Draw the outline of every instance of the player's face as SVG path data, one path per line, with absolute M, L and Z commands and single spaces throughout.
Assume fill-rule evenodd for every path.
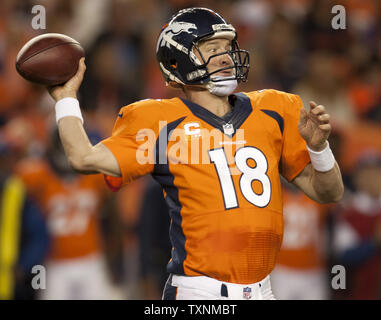
M 232 50 L 231 40 L 220 38 L 208 40 L 199 43 L 198 47 L 205 61 L 208 61 L 209 57 L 224 52 Z M 224 54 L 212 58 L 207 66 L 209 73 L 213 73 L 212 72 L 222 68 L 229 67 L 233 66 L 234 64 L 231 58 L 228 54 Z M 219 76 L 228 77 L 233 75 L 233 70 L 234 69 L 230 68 L 217 73 L 212 76 Z M 201 61 L 202 61 L 196 49 L 195 55 L 196 54 Z

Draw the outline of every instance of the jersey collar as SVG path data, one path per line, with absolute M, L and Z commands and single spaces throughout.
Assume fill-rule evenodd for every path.
M 229 101 L 234 101 L 233 111 L 228 119 L 219 117 L 213 113 L 201 106 L 191 101 L 184 98 L 180 98 L 181 100 L 195 116 L 206 122 L 223 133 L 232 138 L 236 132 L 252 112 L 252 107 L 250 99 L 242 93 L 237 93 L 229 96 Z M 233 129 L 233 134 L 228 134 L 226 128 Z

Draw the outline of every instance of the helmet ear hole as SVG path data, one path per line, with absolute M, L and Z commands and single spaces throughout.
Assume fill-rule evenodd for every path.
M 175 59 L 171 59 L 170 61 L 170 65 L 172 70 L 176 70 L 177 68 L 177 61 Z

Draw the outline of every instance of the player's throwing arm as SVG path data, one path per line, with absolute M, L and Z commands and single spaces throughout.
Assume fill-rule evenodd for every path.
M 77 97 L 77 92 L 82 82 L 86 68 L 84 61 L 84 51 L 79 42 L 65 35 L 56 33 L 47 33 L 33 38 L 24 45 L 19 52 L 16 59 L 16 68 L 20 75 L 30 81 L 48 87 L 49 92 L 56 102 L 56 119 L 64 149 L 71 166 L 80 173 L 104 173 L 113 176 L 120 176 L 121 172 L 117 161 L 111 152 L 102 144 L 92 146 L 83 127 L 83 120 Z
M 69 162 L 74 169 L 81 173 L 102 173 L 114 176 L 120 176 L 121 172 L 117 161 L 111 152 L 102 143 L 92 146 L 84 129 L 79 103 L 76 97 L 77 92 L 82 82 L 86 68 L 83 57 L 79 63 L 78 71 L 73 78 L 72 78 L 62 86 L 56 86 L 49 88 L 50 95 L 56 100 L 56 119 L 62 143 Z

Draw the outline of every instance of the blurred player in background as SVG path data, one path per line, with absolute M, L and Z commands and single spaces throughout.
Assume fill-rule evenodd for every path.
M 41 299 L 111 299 L 120 298 L 119 293 L 111 286 L 103 252 L 102 234 L 100 227 L 100 214 L 103 205 L 107 204 L 106 198 L 110 195 L 103 182 L 103 177 L 99 175 L 79 176 L 73 171 L 67 162 L 59 138 L 57 129 L 52 135 L 50 144 L 46 154 L 47 160 L 33 159 L 23 160 L 17 167 L 18 174 L 22 178 L 31 197 L 37 201 L 44 213 L 52 239 L 52 244 L 46 265 L 47 287 L 42 293 Z
M 12 171 L 13 166 L 19 152 L 14 149 L 14 145 L 7 140 L 2 129 L 0 133 L 0 300 L 11 299 L 35 299 L 37 291 L 32 286 L 32 278 L 36 275 L 32 273 L 33 267 L 44 263 L 46 257 L 49 249 L 49 237 L 47 227 L 41 212 L 38 207 L 34 202 L 27 194 L 25 184 Z
M 284 235 L 281 249 L 278 255 L 276 267 L 271 274 L 271 280 L 274 293 L 277 298 L 281 300 L 325 300 L 329 298 L 328 283 L 325 266 L 326 242 L 326 220 L 328 208 L 317 203 L 308 198 L 299 190 L 288 184 L 284 184 L 283 194 Z
M 294 300 L 325 300 L 330 298 L 328 270 L 332 264 L 331 258 L 332 252 L 331 246 L 333 213 L 338 204 L 322 205 L 311 200 L 291 184 L 282 181 L 283 188 L 284 224 L 284 236 L 281 249 L 278 255 L 276 267 L 271 274 L 272 285 L 275 294 L 279 299 Z M 337 130 L 333 130 L 330 135 L 329 140 L 332 151 L 338 161 L 342 159 L 344 150 L 342 134 Z M 343 175 L 344 183 L 347 182 L 345 172 Z
M 334 294 L 334 298 L 339 299 L 381 299 L 381 183 L 381 152 L 376 150 L 368 150 L 361 153 L 358 157 L 353 176 L 354 193 L 347 194 L 342 204 L 338 209 L 336 213 L 336 223 L 334 231 L 333 244 L 336 255 L 336 263 L 346 267 L 347 280 L 347 290 L 339 290 Z
M 170 230 L 172 256 L 167 269 L 170 274 L 163 295 L 163 299 L 273 299 L 269 276 L 274 266 L 283 232 L 280 174 L 303 190 L 309 197 L 319 202 L 334 202 L 341 199 L 343 187 L 340 171 L 327 142 L 330 131 L 329 117 L 324 107 L 311 102 L 309 111 L 304 110 L 300 97 L 273 90 L 263 90 L 247 93 L 232 94 L 239 81 L 246 81 L 249 67 L 249 52 L 239 49 L 236 30 L 214 11 L 203 8 L 190 8 L 178 12 L 162 29 L 158 39 L 156 51 L 160 68 L 167 84 L 183 89 L 187 99 L 154 100 L 150 99 L 121 108 L 111 137 L 93 147 L 84 130 L 78 101 L 76 96 L 85 72 L 84 58 L 81 60 L 77 74 L 63 86 L 48 88 L 56 102 L 56 118 L 62 142 L 70 164 L 80 173 L 104 173 L 111 187 L 115 189 L 146 174 L 152 174 L 165 190 L 172 220 Z M 169 134 L 175 129 L 179 129 L 180 142 L 185 143 L 194 135 L 202 140 L 205 133 L 215 129 L 222 134 L 205 150 L 207 162 L 203 164 L 200 158 L 190 164 L 184 155 L 180 160 L 168 150 L 174 145 Z M 148 162 L 145 154 L 140 153 L 145 134 L 154 133 L 155 141 L 148 145 Z M 245 139 L 237 140 L 237 129 L 243 129 Z M 235 151 L 227 155 L 228 145 Z M 159 127 L 164 120 L 166 124 L 164 129 Z

